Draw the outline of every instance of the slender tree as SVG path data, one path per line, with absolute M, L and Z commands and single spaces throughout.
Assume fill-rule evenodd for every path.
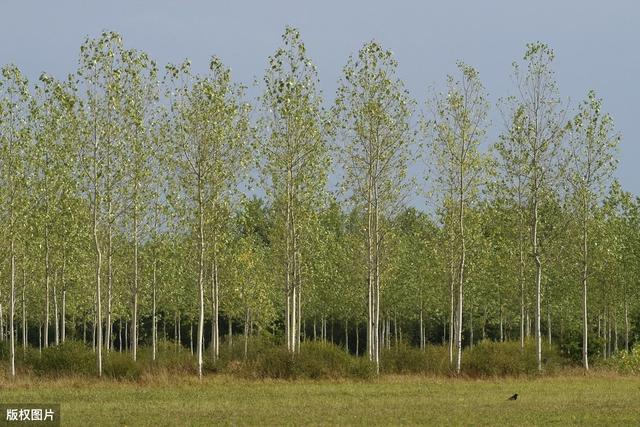
M 409 123 L 414 104 L 401 81 L 396 76 L 397 63 L 390 51 L 386 50 L 376 42 L 368 42 L 356 55 L 348 59 L 339 84 L 334 112 L 337 124 L 341 127 L 342 144 L 340 148 L 340 159 L 345 173 L 343 186 L 348 189 L 354 203 L 363 209 L 366 216 L 363 230 L 366 243 L 365 269 L 367 273 L 368 299 L 367 344 L 368 358 L 375 362 L 378 372 L 380 361 L 380 281 L 383 258 L 384 237 L 387 227 L 386 220 L 394 216 L 405 197 L 407 186 L 407 168 L 413 136 Z
M 26 188 L 25 173 L 25 159 L 30 136 L 28 117 L 31 103 L 27 80 L 16 66 L 10 65 L 0 68 L 0 185 L 3 201 L 2 212 L 6 226 L 7 238 L 9 246 L 10 272 L 9 319 L 10 369 L 12 377 L 16 376 L 15 363 L 15 326 L 16 276 L 16 263 L 18 234 L 21 216 L 24 212 L 24 206 L 21 200 Z
M 564 116 L 553 71 L 551 67 L 555 55 L 550 47 L 542 43 L 530 43 L 527 47 L 524 57 L 527 67 L 526 72 L 515 62 L 513 75 L 517 86 L 517 95 L 509 99 L 511 124 L 523 128 L 512 130 L 519 137 L 507 140 L 510 146 L 502 152 L 515 152 L 520 153 L 514 159 L 522 161 L 526 182 L 526 203 L 528 207 L 528 220 L 530 235 L 531 254 L 534 262 L 535 274 L 534 280 L 535 288 L 535 334 L 538 369 L 542 371 L 541 312 L 541 285 L 543 273 L 543 260 L 540 243 L 541 207 L 557 181 L 559 169 L 558 164 L 559 155 L 565 129 Z
M 445 96 L 435 96 L 433 100 L 434 113 L 433 124 L 435 134 L 431 144 L 431 157 L 436 164 L 438 173 L 438 182 L 442 187 L 444 194 L 452 194 L 455 198 L 455 204 L 451 205 L 455 211 L 454 217 L 456 222 L 455 239 L 457 243 L 457 302 L 456 335 L 455 340 L 457 352 L 456 365 L 456 372 L 460 373 L 462 352 L 463 292 L 467 252 L 467 239 L 465 234 L 466 212 L 477 195 L 482 182 L 483 158 L 478 149 L 486 131 L 488 107 L 487 97 L 476 70 L 463 63 L 457 63 L 460 74 L 460 80 L 456 80 L 454 76 L 449 76 L 447 82 L 447 92 Z
M 225 195 L 233 189 L 238 180 L 240 168 L 246 160 L 247 146 L 249 134 L 248 117 L 248 106 L 241 102 L 242 89 L 232 83 L 230 71 L 216 57 L 210 62 L 210 75 L 202 77 L 192 75 L 189 63 L 166 67 L 174 91 L 170 93 L 174 127 L 173 135 L 177 145 L 174 158 L 179 176 L 179 192 L 194 215 L 197 225 L 199 310 L 197 336 L 198 373 L 202 376 L 204 336 L 204 288 L 206 264 L 205 256 L 208 242 L 214 249 L 214 255 L 218 251 L 216 238 L 219 224 L 214 224 L 212 236 L 205 236 L 205 228 L 212 208 L 217 210 Z
M 584 369 L 589 370 L 588 355 L 588 336 L 589 332 L 587 294 L 589 277 L 591 273 L 589 256 L 590 232 L 594 218 L 594 211 L 599 198 L 598 194 L 603 194 L 605 186 L 609 181 L 616 166 L 615 152 L 620 138 L 615 132 L 611 115 L 602 113 L 602 100 L 597 98 L 594 91 L 589 91 L 587 98 L 579 107 L 579 111 L 569 125 L 570 133 L 568 149 L 568 171 L 567 176 L 575 208 L 581 231 L 581 249 L 582 317 L 582 360 Z
M 269 66 L 264 77 L 265 90 L 261 98 L 264 114 L 262 122 L 263 135 L 261 149 L 266 162 L 263 169 L 268 185 L 268 191 L 277 210 L 278 225 L 277 230 L 282 262 L 285 300 L 285 331 L 287 347 L 291 352 L 297 351 L 300 342 L 302 277 L 304 232 L 310 213 L 318 205 L 327 181 L 328 160 L 321 97 L 317 87 L 318 81 L 316 69 L 309 58 L 299 32 L 295 28 L 287 27 L 282 37 L 283 45 L 269 59 Z

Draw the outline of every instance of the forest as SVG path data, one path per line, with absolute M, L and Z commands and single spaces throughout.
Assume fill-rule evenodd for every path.
M 68 341 L 84 342 L 92 351 L 94 373 L 103 375 L 103 359 L 118 352 L 135 361 L 147 350 L 154 361 L 162 349 L 180 348 L 192 356 L 200 378 L 231 341 L 241 344 L 245 357 L 259 338 L 274 343 L 295 358 L 307 342 L 330 342 L 369 363 L 378 373 L 386 350 L 407 346 L 422 352 L 439 345 L 453 373 L 464 371 L 464 352 L 483 342 L 509 342 L 535 360 L 537 371 L 545 370 L 545 346 L 550 346 L 587 371 L 593 362 L 631 351 L 640 331 L 640 201 L 615 179 L 620 134 L 595 89 L 573 104 L 562 96 L 554 72 L 555 51 L 543 42 L 529 43 L 513 64 L 511 91 L 490 102 L 479 71 L 464 62 L 452 64 L 452 73 L 417 97 L 405 88 L 392 52 L 373 40 L 347 58 L 335 94 L 321 94 L 318 73 L 298 30 L 288 26 L 255 85 L 260 96 L 252 97 L 218 56 L 211 58 L 208 72 L 195 74 L 189 61 L 161 66 L 144 51 L 128 47 L 118 33 L 106 31 L 80 45 L 77 69 L 61 80 L 45 73 L 31 83 L 16 65 L 3 65 L 0 77 L 0 342 L 12 376 L 27 351 L 45 352 Z

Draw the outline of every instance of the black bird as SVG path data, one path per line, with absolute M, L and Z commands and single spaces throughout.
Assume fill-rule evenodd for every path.
M 515 394 L 508 398 L 508 400 L 514 401 L 517 400 L 518 396 L 517 392 L 516 394 Z

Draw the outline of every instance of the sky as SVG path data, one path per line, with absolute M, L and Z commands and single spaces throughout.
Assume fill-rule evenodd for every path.
M 277 49 L 285 25 L 292 25 L 300 30 L 309 55 L 316 64 L 327 105 L 332 101 L 340 74 L 348 56 L 358 50 L 367 41 L 376 40 L 393 52 L 399 64 L 398 74 L 422 110 L 430 86 L 443 87 L 446 75 L 455 72 L 456 61 L 461 60 L 477 68 L 494 107 L 489 143 L 504 126 L 494 106 L 498 99 L 513 93 L 512 62 L 521 60 L 527 42 L 541 41 L 550 45 L 556 52 L 554 67 L 562 98 L 574 109 L 592 88 L 603 98 L 603 109 L 611 114 L 622 137 L 619 152 L 620 163 L 616 176 L 626 190 L 640 196 L 640 169 L 635 161 L 640 158 L 640 129 L 635 121 L 640 119 L 640 1 L 540 0 L 533 2 L 485 0 L 481 1 L 334 1 L 277 1 L 114 0 L 104 1 L 80 0 L 37 1 L 33 0 L 0 0 L 0 64 L 15 63 L 31 79 L 36 79 L 43 70 L 61 79 L 76 69 L 79 48 L 85 37 L 97 37 L 103 29 L 121 33 L 127 46 L 147 51 L 161 66 L 190 58 L 196 71 L 205 71 L 211 55 L 217 55 L 230 67 L 236 80 L 249 86 L 262 75 L 267 65 L 267 57 Z

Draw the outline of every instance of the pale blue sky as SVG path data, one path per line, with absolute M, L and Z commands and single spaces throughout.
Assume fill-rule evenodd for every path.
M 146 50 L 162 65 L 189 57 L 197 70 L 203 70 L 214 53 L 232 68 L 236 79 L 248 85 L 265 70 L 267 57 L 278 46 L 285 24 L 300 28 L 310 56 L 317 65 L 325 97 L 332 101 L 338 77 L 347 57 L 368 40 L 375 39 L 394 52 L 399 62 L 399 73 L 413 96 L 423 106 L 429 84 L 441 85 L 447 73 L 453 72 L 456 60 L 462 60 L 478 68 L 493 103 L 510 92 L 512 85 L 509 77 L 512 62 L 521 58 L 527 42 L 540 40 L 550 44 L 556 51 L 556 71 L 561 93 L 575 106 L 591 87 L 604 99 L 604 109 L 612 114 L 623 139 L 620 150 L 620 165 L 617 176 L 627 190 L 640 194 L 640 167 L 635 163 L 640 156 L 638 121 L 640 117 L 640 3 L 635 1 L 539 1 L 533 2 L 505 1 L 328 1 L 170 1 L 112 0 L 108 1 L 70 0 L 51 1 L 1 0 L 0 5 L 0 64 L 15 63 L 31 78 L 36 78 L 42 70 L 62 78 L 75 69 L 80 44 L 86 36 L 96 36 L 103 28 L 121 32 L 128 46 Z M 502 124 L 494 113 L 493 138 Z

